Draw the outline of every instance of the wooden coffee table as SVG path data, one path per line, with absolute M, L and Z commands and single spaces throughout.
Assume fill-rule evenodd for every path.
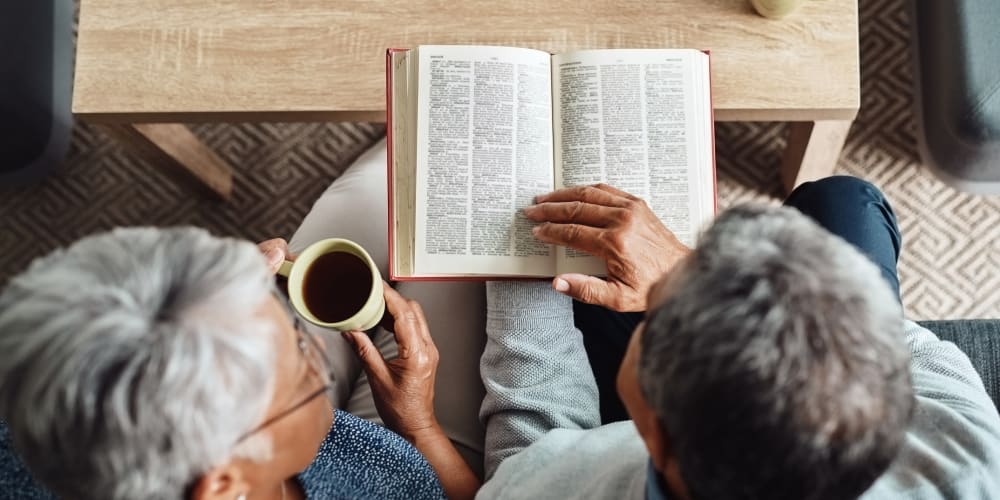
M 831 174 L 859 105 L 859 73 L 857 0 L 810 0 L 791 16 L 776 22 L 756 15 L 746 0 L 587 0 L 436 1 L 326 0 L 81 0 L 73 109 L 80 119 L 106 125 L 109 130 L 194 178 L 220 197 L 227 198 L 232 190 L 231 168 L 180 123 L 264 121 L 385 121 L 384 49 L 432 44 L 490 44 L 528 47 L 555 52 L 584 48 L 686 47 L 711 50 L 715 119 L 721 121 L 792 121 L 789 143 L 781 169 L 785 188 Z

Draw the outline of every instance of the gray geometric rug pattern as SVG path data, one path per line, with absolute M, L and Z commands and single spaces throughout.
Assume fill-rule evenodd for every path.
M 232 235 L 256 241 L 279 236 L 288 238 L 316 198 L 356 157 L 385 133 L 383 124 L 347 123 L 267 124 L 203 124 L 193 126 L 195 133 L 235 168 L 233 198 L 227 203 L 212 200 L 167 176 L 155 166 L 89 124 L 77 124 L 67 162 L 47 180 L 27 188 L 0 188 L 0 287 L 32 259 L 89 234 L 124 225 L 197 225 L 222 235 Z M 959 192 L 941 183 L 922 167 L 916 151 L 912 74 L 909 56 L 910 25 L 905 0 L 860 0 L 862 104 L 836 171 L 870 180 L 885 191 L 898 215 L 904 243 L 899 269 L 905 308 L 913 319 L 1000 317 L 1000 197 L 977 196 Z M 716 126 L 720 209 L 749 199 L 777 202 L 781 193 L 777 170 L 785 143 L 786 125 L 778 123 L 721 123 Z
M 322 191 L 361 153 L 385 133 L 383 126 L 366 124 L 205 124 L 192 126 L 197 135 L 234 167 L 233 195 L 229 202 L 213 200 L 188 184 L 179 182 L 102 132 L 99 127 L 78 123 L 74 130 L 70 153 L 58 173 L 31 187 L 0 190 L 0 254 L 5 257 L 0 264 L 0 283 L 25 267 L 32 258 L 91 234 L 119 226 L 146 225 L 164 226 L 193 225 L 206 228 L 217 234 L 236 236 L 256 241 L 274 237 L 289 237 Z
M 941 182 L 921 164 L 917 146 L 913 75 L 910 50 L 911 28 L 907 0 L 860 0 L 861 105 L 835 173 L 856 176 L 870 181 L 884 190 L 897 215 L 903 239 L 899 270 L 904 306 L 908 316 L 915 319 L 1000 318 L 1000 196 L 981 196 L 960 192 Z M 777 171 L 785 141 L 784 124 L 723 124 L 716 126 L 721 209 L 739 201 L 772 199 L 781 192 Z

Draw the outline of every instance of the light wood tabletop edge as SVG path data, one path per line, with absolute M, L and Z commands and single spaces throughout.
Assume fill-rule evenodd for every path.
M 218 122 L 227 123 L 250 122 L 386 122 L 385 110 L 355 111 L 264 111 L 242 112 L 209 111 L 203 112 L 121 113 L 92 113 L 74 109 L 74 115 L 81 120 L 92 123 L 207 123 Z M 721 122 L 734 121 L 808 121 L 831 120 L 854 120 L 860 108 L 799 109 L 715 109 L 715 121 Z

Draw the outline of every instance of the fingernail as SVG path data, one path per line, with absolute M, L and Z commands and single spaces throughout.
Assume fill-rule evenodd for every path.
M 538 234 L 540 230 L 540 226 L 533 226 L 531 230 L 533 234 L 537 235 Z
M 569 286 L 568 282 L 557 277 L 554 281 L 554 287 L 557 291 L 561 292 L 565 292 L 569 290 Z
M 341 334 L 344 339 L 349 342 L 353 344 L 353 338 L 350 333 L 346 331 L 342 331 Z
M 265 255 L 267 259 L 268 264 L 273 267 L 280 264 L 283 258 L 282 252 L 277 248 L 273 248 L 268 250 Z
M 526 207 L 521 210 L 525 213 L 531 212 L 529 211 L 534 211 L 536 207 L 536 205 L 530 205 Z

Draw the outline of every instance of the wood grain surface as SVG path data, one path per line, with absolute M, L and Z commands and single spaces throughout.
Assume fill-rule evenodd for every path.
M 811 0 L 783 20 L 770 20 L 757 15 L 746 0 L 644 0 L 636 1 L 522 0 L 498 1 L 372 0 L 81 0 L 73 111 L 91 121 L 126 122 L 385 120 L 385 48 L 433 44 L 485 44 L 529 47 L 555 52 L 584 48 L 684 47 L 711 50 L 716 120 L 853 120 L 859 107 L 859 76 L 857 0 Z

